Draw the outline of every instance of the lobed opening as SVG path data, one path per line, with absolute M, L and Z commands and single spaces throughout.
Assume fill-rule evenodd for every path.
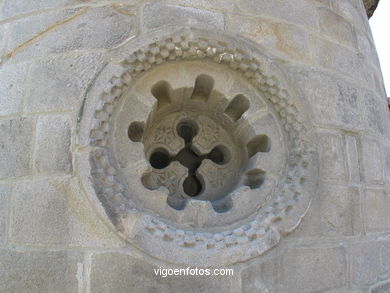
M 200 100 L 205 102 L 208 101 L 210 95 L 213 89 L 214 85 L 214 79 L 208 75 L 204 74 L 200 74 L 196 79 L 194 89 L 192 95 L 191 94 L 191 99 L 195 99 Z
M 245 97 L 246 96 L 240 94 L 240 95 L 235 96 L 229 104 L 224 113 L 228 116 L 234 121 L 236 121 L 240 119 L 245 112 L 249 109 L 250 105 L 249 99 Z
M 152 95 L 156 98 L 158 102 L 157 107 L 158 108 L 162 107 L 171 103 L 171 99 L 172 91 L 170 84 L 166 81 L 160 81 L 154 85 L 151 90 Z
M 254 137 L 248 142 L 247 147 L 248 158 L 249 158 L 253 157 L 256 153 L 261 152 L 269 152 L 271 146 L 270 145 L 270 141 L 267 135 L 258 135 Z

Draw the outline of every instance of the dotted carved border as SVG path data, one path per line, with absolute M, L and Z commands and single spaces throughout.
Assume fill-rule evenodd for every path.
M 263 95 L 272 105 L 279 114 L 281 123 L 288 134 L 291 146 L 289 154 L 286 179 L 281 191 L 273 196 L 273 203 L 263 208 L 252 221 L 238 228 L 217 233 L 206 233 L 183 230 L 167 224 L 150 215 L 143 214 L 143 229 L 164 241 L 174 242 L 183 247 L 198 247 L 202 246 L 208 249 L 216 247 L 231 247 L 250 242 L 263 237 L 272 226 L 276 226 L 284 220 L 301 199 L 309 162 L 309 153 L 305 146 L 304 139 L 306 131 L 296 107 L 292 102 L 287 91 L 279 88 L 278 80 L 273 76 L 268 76 L 263 72 L 261 62 L 251 57 L 240 49 L 230 47 L 224 42 L 202 38 L 191 38 L 185 35 L 181 35 L 153 43 L 144 48 L 137 51 L 122 61 L 123 70 L 122 74 L 113 77 L 101 96 L 101 103 L 95 111 L 95 124 L 90 133 L 90 144 L 94 147 L 90 157 L 92 166 L 91 174 L 94 179 L 94 186 L 98 196 L 108 210 L 106 211 L 117 226 L 122 216 L 125 218 L 127 213 L 139 213 L 136 207 L 126 195 L 125 189 L 118 179 L 116 170 L 110 163 L 108 145 L 111 115 L 120 96 L 127 91 L 135 78 L 140 74 L 159 64 L 170 61 L 201 60 L 206 60 L 220 64 L 224 64 L 237 71 L 248 79 Z

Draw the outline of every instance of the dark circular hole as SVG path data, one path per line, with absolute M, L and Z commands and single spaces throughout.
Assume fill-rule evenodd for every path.
M 183 123 L 179 123 L 177 129 L 178 135 L 184 139 L 186 143 L 190 143 L 195 135 L 196 137 L 197 131 L 196 126 L 191 122 L 181 122 Z
M 218 164 L 221 164 L 224 160 L 224 155 L 222 151 L 218 148 L 214 148 L 208 155 L 208 159 L 209 159 Z
M 202 190 L 202 186 L 198 179 L 197 180 L 196 176 L 189 176 L 184 180 L 183 184 L 183 188 L 185 193 L 189 196 L 194 197 L 200 194 L 201 190 Z
M 230 158 L 229 156 L 229 152 L 226 147 L 222 146 L 218 146 L 214 148 L 213 148 L 211 152 L 205 157 L 210 160 L 217 164 L 224 164 L 228 162 Z
M 163 151 L 159 150 L 160 151 L 155 151 L 150 157 L 150 163 L 152 167 L 158 169 L 162 169 L 166 167 L 170 164 L 171 158 L 170 160 L 169 154 Z
M 144 131 L 144 124 L 145 123 L 136 121 L 131 123 L 128 129 L 128 136 L 130 139 L 131 140 L 135 142 L 140 142 L 142 139 Z

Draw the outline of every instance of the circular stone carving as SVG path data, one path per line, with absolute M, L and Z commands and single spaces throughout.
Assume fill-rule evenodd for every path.
M 113 158 L 112 163 L 126 190 L 134 190 L 128 198 L 144 213 L 163 218 L 167 222 L 184 229 L 196 229 L 202 231 L 209 229 L 222 229 L 249 218 L 267 202 L 278 182 L 282 179 L 286 163 L 287 148 L 285 134 L 275 112 L 262 97 L 258 90 L 236 71 L 226 71 L 226 66 L 219 64 L 208 64 L 201 60 L 194 60 L 177 63 L 164 63 L 151 69 L 135 80 L 113 111 L 110 120 L 110 127 L 113 131 L 108 147 Z
M 140 180 L 147 189 L 152 191 L 164 186 L 168 191 L 167 203 L 172 209 L 183 210 L 190 199 L 209 201 L 216 212 L 225 212 L 232 208 L 232 201 L 229 195 L 234 189 L 240 186 L 247 186 L 251 189 L 259 188 L 263 184 L 266 172 L 259 168 L 255 168 L 258 153 L 270 152 L 270 138 L 264 133 L 256 135 L 254 129 L 243 116 L 250 107 L 250 100 L 240 93 L 231 99 L 227 99 L 222 93 L 214 89 L 214 79 L 210 75 L 200 74 L 192 81 L 191 76 L 197 74 L 197 70 L 193 70 L 195 62 L 189 62 L 176 66 L 161 66 L 157 71 L 164 73 L 170 70 L 181 69 L 187 73 L 188 86 L 173 90 L 168 80 L 158 81 L 148 89 L 148 81 L 142 80 L 142 84 L 156 99 L 155 106 L 147 118 L 147 122 L 132 121 L 127 129 L 131 142 L 143 142 L 145 157 L 151 166 L 142 176 Z M 133 117 L 136 104 L 142 100 L 142 94 L 133 93 L 138 99 L 126 98 L 124 102 L 133 105 L 113 116 L 113 120 L 119 119 L 116 132 L 120 135 L 127 126 L 121 122 L 126 120 L 120 116 Z M 224 82 L 230 82 L 225 78 L 233 76 L 213 72 L 215 78 Z M 132 143 L 127 142 L 128 147 L 127 154 L 121 154 L 122 157 L 130 156 Z M 126 144 L 122 139 L 115 137 L 113 143 Z M 116 147 L 121 153 L 126 148 Z M 158 208 L 166 209 L 165 205 Z M 149 79 L 147 74 L 144 79 Z
M 80 133 L 80 142 L 88 132 L 88 160 L 78 160 L 89 166 L 89 171 L 82 173 L 87 184 L 86 176 L 92 178 L 89 194 L 92 200 L 100 203 L 104 210 L 100 209 L 103 217 L 111 222 L 122 236 L 148 253 L 170 261 L 197 265 L 226 264 L 247 260 L 263 253 L 278 243 L 281 236 L 295 229 L 308 208 L 316 176 L 316 164 L 312 163 L 313 154 L 307 147 L 309 136 L 302 121 L 303 117 L 287 91 L 280 88 L 280 80 L 266 72 L 264 61 L 251 57 L 226 35 L 223 42 L 205 38 L 202 34 L 187 31 L 159 41 L 140 49 L 121 62 L 120 72 L 108 79 L 108 86 L 97 98 L 98 90 L 92 89 L 87 100 Z M 103 80 L 113 70 L 108 68 L 101 74 Z

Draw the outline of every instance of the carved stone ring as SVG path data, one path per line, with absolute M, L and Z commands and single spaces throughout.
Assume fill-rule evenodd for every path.
M 103 219 L 115 228 L 124 239 L 151 255 L 177 263 L 177 253 L 181 253 L 180 262 L 193 265 L 227 264 L 246 260 L 261 254 L 277 244 L 282 236 L 294 230 L 307 210 L 316 182 L 317 164 L 311 164 L 316 152 L 310 149 L 311 132 L 305 125 L 305 114 L 290 93 L 283 88 L 283 76 L 258 49 L 243 41 L 238 43 L 235 38 L 221 34 L 209 36 L 207 32 L 185 28 L 175 29 L 167 37 L 158 36 L 156 42 L 135 48 L 131 47 L 119 53 L 120 63 L 108 63 L 91 87 L 82 110 L 83 116 L 79 126 L 78 159 L 79 173 L 88 195 Z

